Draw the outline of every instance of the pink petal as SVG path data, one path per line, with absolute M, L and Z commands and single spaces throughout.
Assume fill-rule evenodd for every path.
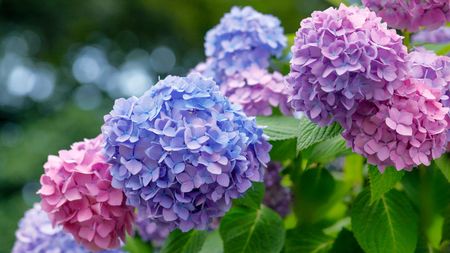
M 96 198 L 97 201 L 100 202 L 106 202 L 108 200 L 109 196 L 108 192 L 104 191 L 100 191 Z
M 111 236 L 102 237 L 98 235 L 96 235 L 95 238 L 95 244 L 101 248 L 105 249 L 109 248 L 109 246 L 111 242 Z
M 90 227 L 83 227 L 79 230 L 78 234 L 80 237 L 89 241 L 92 241 L 94 237 L 95 233 L 95 231 Z
M 368 153 L 370 155 L 375 154 L 380 148 L 379 144 L 374 141 L 375 140 L 371 140 L 365 145 L 364 146 L 364 151 Z
M 383 147 L 377 152 L 377 156 L 381 161 L 385 161 L 389 156 L 389 149 L 387 147 Z
M 38 192 L 39 194 L 49 196 L 47 195 L 52 195 L 55 191 L 54 187 L 51 185 L 42 185 L 41 189 Z
M 114 190 L 109 193 L 109 198 L 108 203 L 113 206 L 120 206 L 122 203 L 123 197 L 123 193 L 119 190 Z
M 395 130 L 397 127 L 397 123 L 393 120 L 390 118 L 386 118 L 385 122 L 388 127 L 393 130 Z
M 72 201 L 81 199 L 82 197 L 80 193 L 77 188 L 73 188 L 68 190 L 64 193 L 64 196 L 68 199 L 66 200 Z
M 107 222 L 103 222 L 96 228 L 97 232 L 100 236 L 105 237 L 112 231 L 113 231 L 114 227 L 115 227 L 115 223 L 114 222 L 110 222 L 106 221 Z
M 88 208 L 86 209 L 85 209 L 78 211 L 77 216 L 77 220 L 80 222 L 86 221 L 92 218 L 93 216 L 93 215 L 92 211 Z
M 396 130 L 398 134 L 405 136 L 412 136 L 412 128 L 409 126 L 407 126 L 400 124 L 396 126 L 398 127 L 397 128 Z
M 97 195 L 99 192 L 99 187 L 98 189 L 97 185 L 93 184 L 87 184 L 85 185 L 91 195 Z
M 410 112 L 405 112 L 403 111 L 398 120 L 398 124 L 399 123 L 406 125 L 411 125 L 412 123 L 413 118 L 413 114 L 409 113 Z

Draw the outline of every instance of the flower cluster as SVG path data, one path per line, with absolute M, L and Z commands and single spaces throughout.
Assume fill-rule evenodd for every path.
M 231 102 L 242 106 L 245 113 L 250 116 L 267 116 L 272 115 L 272 107 L 278 107 L 283 114 L 288 115 L 290 114 L 290 107 L 288 102 L 289 90 L 284 81 L 284 77 L 278 72 L 270 73 L 266 70 L 253 66 L 230 77 L 220 85 L 220 89 L 223 94 L 228 97 Z
M 441 102 L 445 107 L 450 107 L 450 57 L 444 56 L 437 56 L 434 52 L 428 51 L 422 48 L 418 48 L 409 54 L 408 59 L 408 64 L 409 74 L 412 78 L 423 81 L 427 84 L 433 87 L 438 88 L 443 90 L 443 95 L 441 98 Z M 448 131 L 448 140 L 450 143 L 450 128 Z
M 220 87 L 221 93 L 230 98 L 231 102 L 241 105 L 245 113 L 251 116 L 272 114 L 272 107 L 280 107 L 282 114 L 291 115 L 290 107 L 287 101 L 289 92 L 284 82 L 284 78 L 279 72 L 269 73 L 267 69 L 269 65 L 269 58 L 273 55 L 280 55 L 287 43 L 279 20 L 272 16 L 262 14 L 249 7 L 239 8 L 235 7 L 222 18 L 220 24 L 209 31 L 206 37 L 205 47 L 207 58 L 206 62 L 198 64 L 192 71 L 200 73 L 205 76 L 213 78 Z
M 71 235 L 63 230 L 61 226 L 53 227 L 48 217 L 47 213 L 44 212 L 39 204 L 35 204 L 33 208 L 27 211 L 19 223 L 19 227 L 16 233 L 16 241 L 12 250 L 12 253 L 40 253 L 44 252 L 61 253 L 87 253 L 92 252 L 77 243 Z M 120 250 L 108 250 L 100 252 L 107 253 L 120 253 L 124 251 Z
M 407 58 L 408 72 L 411 77 L 415 79 L 421 80 L 433 87 L 444 89 L 450 88 L 450 58 L 446 56 L 437 56 L 435 53 L 422 48 L 417 48 L 409 54 Z
M 396 30 L 390 30 L 375 13 L 365 8 L 349 7 L 342 4 L 338 9 L 330 8 L 324 11 L 313 12 L 312 17 L 302 20 L 300 28 L 297 32 L 292 50 L 291 71 L 287 80 L 293 89 L 292 104 L 293 109 L 297 111 L 304 111 L 311 120 L 323 126 L 336 121 L 347 127 L 351 122 L 351 116 L 356 110 L 360 102 L 364 100 L 382 101 L 390 99 L 394 90 L 400 83 L 406 72 L 405 59 L 407 55 L 406 47 L 402 43 L 402 37 L 396 34 Z
M 152 242 L 154 245 L 159 247 L 163 245 L 164 242 L 173 228 L 174 228 L 174 224 L 160 222 L 144 218 L 136 221 L 137 230 L 142 239 L 146 241 Z
M 66 231 L 70 232 L 76 240 L 89 249 L 94 250 L 119 248 L 125 237 L 126 232 L 131 233 L 134 216 L 133 209 L 125 205 L 125 198 L 122 191 L 112 188 L 111 184 L 110 165 L 106 162 L 103 154 L 102 135 L 97 138 L 74 143 L 70 150 L 63 150 L 59 152 L 59 156 L 49 156 L 48 162 L 44 165 L 45 173 L 41 177 L 41 187 L 38 192 L 42 199 L 41 204 L 44 211 L 48 213 L 53 224 L 62 225 Z
M 450 43 L 450 27 L 443 26 L 435 30 L 424 30 L 417 33 L 412 36 L 412 38 L 413 42 L 418 43 L 424 43 L 441 44 Z
M 382 17 L 385 22 L 390 26 L 397 29 L 405 29 L 414 32 L 418 31 L 420 27 L 429 27 L 427 28 L 435 29 L 450 21 L 450 2 L 447 0 L 422 0 L 418 1 L 408 0 L 362 0 L 363 4 L 367 7 L 376 12 L 378 16 Z
M 113 186 L 123 190 L 127 196 L 127 204 L 138 208 L 139 218 L 148 218 L 157 222 L 174 224 L 183 231 L 194 229 L 206 229 L 213 218 L 222 216 L 230 207 L 232 199 L 239 197 L 251 187 L 253 181 L 262 181 L 264 168 L 269 160 L 270 145 L 265 139 L 262 129 L 257 126 L 255 120 L 246 116 L 239 108 L 233 105 L 219 92 L 219 88 L 214 81 L 195 73 L 183 78 L 171 76 L 159 82 L 140 98 L 118 99 L 112 111 L 105 118 L 105 123 L 102 129 L 106 142 L 105 152 L 112 165 Z
M 287 216 L 290 212 L 290 208 L 291 194 L 288 188 L 281 185 L 281 179 L 280 172 L 282 168 L 280 164 L 275 162 L 271 162 L 268 166 L 266 172 L 264 176 L 264 182 L 266 189 L 263 203 L 277 212 L 283 217 Z
M 255 64 L 260 67 L 265 68 L 269 67 L 269 58 L 273 55 L 280 55 L 287 42 L 285 37 L 279 20 L 274 16 L 261 14 L 250 7 L 239 8 L 234 6 L 229 13 L 225 14 L 220 23 L 207 33 L 205 43 L 205 49 L 207 57 L 214 59 L 212 63 L 215 73 L 215 80 L 218 82 L 222 81 L 225 77 Z
M 432 88 L 423 81 L 415 79 L 406 79 L 396 92 L 390 101 L 373 103 L 368 101 L 361 105 L 354 117 L 352 127 L 344 131 L 343 135 L 354 151 L 367 157 L 369 163 L 376 164 L 382 170 L 387 166 L 395 166 L 397 170 L 405 169 L 409 170 L 421 164 L 429 165 L 432 159 L 437 158 L 444 153 L 447 145 L 447 129 L 450 123 L 450 119 L 448 115 L 449 108 L 444 107 L 439 100 L 442 95 L 442 90 L 438 88 Z

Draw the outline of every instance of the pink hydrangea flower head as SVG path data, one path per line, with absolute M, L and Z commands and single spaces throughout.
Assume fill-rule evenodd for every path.
M 343 136 L 354 151 L 366 157 L 371 164 L 378 165 L 381 171 L 388 166 L 394 166 L 398 170 L 410 170 L 414 167 L 422 164 L 429 165 L 433 159 L 440 157 L 446 151 L 447 141 L 447 129 L 450 124 L 449 109 L 440 102 L 443 90 L 430 87 L 422 81 L 414 79 L 407 79 L 402 86 L 397 89 L 392 99 L 388 101 L 372 103 L 367 101 L 360 105 L 356 114 L 354 114 L 352 127 L 344 131 Z
M 191 69 L 189 73 L 198 73 L 204 76 L 204 77 L 213 78 L 214 78 L 215 74 L 215 72 L 213 68 L 213 58 L 209 57 L 203 62 L 198 63 L 193 69 Z
M 45 172 L 40 179 L 41 187 L 38 192 L 42 199 L 41 204 L 43 210 L 47 212 L 54 226 L 62 225 L 64 229 L 72 234 L 76 240 L 86 247 L 92 250 L 111 249 L 120 247 L 125 238 L 126 232 L 131 233 L 134 219 L 133 209 L 125 205 L 125 197 L 122 191 L 113 188 L 111 184 L 110 165 L 106 162 L 102 152 L 102 135 L 94 139 L 87 139 L 82 142 L 74 143 L 70 150 L 60 150 L 58 156 L 49 156 L 48 161 L 44 166 Z
M 442 104 L 447 107 L 450 107 L 450 57 L 446 56 L 439 56 L 434 53 L 423 48 L 417 48 L 409 54 L 408 59 L 408 71 L 410 76 L 415 79 L 424 81 L 425 83 L 429 85 L 443 90 L 443 95 L 441 99 Z M 448 139 L 450 142 L 450 128 L 448 131 Z
M 249 116 L 267 116 L 272 115 L 272 108 L 277 106 L 284 115 L 291 115 L 290 106 L 288 102 L 289 88 L 284 81 L 284 78 L 282 74 L 278 72 L 270 73 L 265 69 L 254 66 L 237 73 L 227 79 L 220 85 L 220 89 L 223 94 L 228 97 L 231 102 L 242 106 L 245 113 Z
M 313 12 L 312 17 L 304 19 L 297 33 L 292 51 L 291 70 L 287 80 L 293 91 L 291 98 L 294 111 L 304 111 L 311 120 L 323 126 L 335 121 L 345 126 L 351 123 L 351 116 L 355 111 L 361 101 L 366 100 L 381 101 L 390 99 L 395 88 L 400 84 L 406 73 L 406 62 L 407 50 L 402 41 L 402 37 L 398 35 L 395 30 L 388 29 L 386 24 L 381 22 L 381 18 L 366 8 L 348 7 L 342 4 L 338 9 L 330 8 L 324 11 Z
M 450 2 L 447 0 L 362 0 L 363 4 L 367 7 L 376 12 L 378 16 L 382 17 L 384 21 L 386 21 L 390 27 L 398 29 L 406 29 L 412 32 L 416 32 L 422 27 L 426 27 L 432 29 L 436 29 L 450 21 Z

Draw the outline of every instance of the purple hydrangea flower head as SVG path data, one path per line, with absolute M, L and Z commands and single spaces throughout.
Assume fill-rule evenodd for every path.
M 222 216 L 230 207 L 232 199 L 238 198 L 249 189 L 254 181 L 262 181 L 264 168 L 270 159 L 268 154 L 271 147 L 263 133 L 262 128 L 258 127 L 254 118 L 248 118 L 239 107 L 230 103 L 227 98 L 220 94 L 219 88 L 213 80 L 205 78 L 196 72 L 186 77 L 170 76 L 160 81 L 141 97 L 116 100 L 113 110 L 105 118 L 105 123 L 102 129 L 106 142 L 105 153 L 112 165 L 111 172 L 113 179 L 112 185 L 123 190 L 127 197 L 127 204 L 138 208 L 139 219 L 149 218 L 157 222 L 173 224 L 173 228 L 179 227 L 183 232 L 192 229 L 206 229 L 213 218 Z
M 412 32 L 416 32 L 422 27 L 427 27 L 433 29 L 435 29 L 450 21 L 450 2 L 447 0 L 362 0 L 362 3 L 367 7 L 376 12 L 378 16 L 382 17 L 385 22 L 387 22 L 390 27 L 398 29 L 406 29 Z
M 16 232 L 16 241 L 12 251 L 12 253 L 44 253 L 48 252 L 57 253 L 89 253 L 91 251 L 78 244 L 70 234 L 65 232 L 61 226 L 54 227 L 48 217 L 47 213 L 42 210 L 39 204 L 35 204 L 34 207 L 26 212 L 24 217 L 20 221 L 18 230 Z M 118 249 L 116 250 L 110 250 L 102 251 L 99 253 L 120 253 L 124 251 Z
M 409 54 L 407 58 L 408 70 L 410 76 L 415 79 L 422 80 L 429 85 L 433 87 L 440 88 L 448 89 L 450 86 L 450 57 L 444 56 L 439 56 L 434 53 L 423 48 L 417 48 Z
M 297 32 L 292 52 L 291 71 L 287 79 L 293 90 L 293 94 L 291 98 L 292 106 L 295 111 L 304 111 L 311 120 L 323 126 L 336 120 L 344 126 L 351 123 L 351 117 L 362 100 L 372 100 L 377 101 L 388 100 L 392 95 L 395 88 L 405 76 L 406 70 L 405 59 L 407 55 L 407 49 L 402 43 L 402 37 L 398 35 L 395 30 L 390 30 L 375 13 L 370 11 L 366 8 L 348 7 L 342 4 L 338 9 L 330 8 L 324 11 L 314 11 L 312 17 L 302 20 L 300 28 Z
M 137 230 L 139 234 L 143 240 L 152 242 L 156 246 L 158 247 L 162 246 L 164 242 L 170 233 L 174 226 L 173 224 L 163 222 L 159 222 L 154 220 L 148 219 L 144 219 L 140 220 L 137 220 L 136 223 Z
M 214 80 L 218 81 L 222 79 L 224 75 L 231 75 L 240 70 L 255 64 L 260 67 L 265 68 L 269 66 L 269 59 L 271 55 L 279 56 L 286 45 L 287 41 L 279 20 L 274 16 L 262 14 L 256 11 L 251 7 L 233 7 L 230 12 L 224 15 L 219 24 L 210 30 L 206 35 L 205 46 L 206 56 L 214 59 L 213 65 L 217 76 Z
M 277 106 L 284 115 L 291 115 L 290 106 L 288 102 L 289 88 L 284 81 L 283 75 L 278 72 L 270 73 L 265 69 L 262 69 L 256 66 L 253 66 L 248 69 L 240 71 L 229 77 L 220 85 L 220 89 L 223 94 L 228 97 L 231 102 L 241 105 L 246 114 L 252 116 L 267 116 L 272 115 L 272 108 Z
M 288 188 L 281 185 L 282 178 L 279 174 L 282 168 L 280 164 L 275 162 L 271 162 L 268 166 L 266 172 L 264 176 L 264 182 L 266 189 L 263 203 L 277 212 L 283 217 L 287 216 L 290 212 L 290 208 L 291 194 Z
M 450 27 L 446 26 L 444 26 L 434 30 L 423 30 L 413 35 L 412 38 L 413 42 L 418 43 L 444 44 L 449 43 L 450 43 Z
M 351 128 L 344 131 L 343 136 L 355 152 L 367 157 L 369 163 L 379 166 L 381 171 L 388 166 L 395 166 L 396 170 L 409 169 L 422 164 L 429 165 L 432 160 L 437 158 L 445 152 L 447 144 L 447 130 L 450 123 L 449 108 L 443 106 L 440 100 L 443 91 L 438 88 L 433 88 L 422 81 L 414 79 L 407 79 L 402 86 L 397 89 L 394 95 L 390 101 L 372 103 L 368 101 L 361 105 L 357 112 L 353 117 L 353 123 Z

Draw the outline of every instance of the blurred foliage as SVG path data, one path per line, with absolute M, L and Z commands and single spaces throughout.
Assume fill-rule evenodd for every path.
M 173 50 L 177 60 L 174 68 L 166 73 L 155 73 L 161 78 L 170 73 L 182 74 L 203 59 L 203 42 L 206 31 L 219 22 L 220 17 L 234 5 L 251 5 L 263 13 L 269 13 L 280 18 L 287 34 L 298 30 L 299 21 L 313 11 L 327 8 L 330 4 L 325 0 L 316 1 L 300 0 L 269 1 L 257 0 L 173 0 L 169 1 L 151 0 L 101 0 L 64 1 L 52 0 L 41 1 L 27 0 L 0 0 L 0 39 L 13 35 L 23 36 L 27 40 L 28 60 L 39 63 L 44 62 L 52 66 L 56 74 L 55 90 L 52 97 L 45 101 L 37 101 L 26 100 L 18 106 L 0 106 L 0 226 L 3 232 L 0 238 L 0 252 L 9 252 L 14 242 L 14 232 L 23 213 L 27 209 L 38 199 L 35 193 L 38 187 L 38 181 L 48 154 L 57 154 L 57 150 L 69 148 L 72 142 L 96 136 L 100 131 L 103 115 L 110 110 L 113 100 L 106 92 L 100 91 L 101 96 L 100 103 L 95 106 L 83 106 L 83 102 L 76 103 L 73 96 L 80 85 L 71 73 L 73 59 L 79 49 L 87 45 L 101 45 L 112 65 L 118 66 L 131 50 L 140 48 L 149 53 L 158 46 L 165 46 Z M 0 95 L 5 95 L 4 84 L 0 83 Z M 22 98 L 12 96 L 13 100 Z

